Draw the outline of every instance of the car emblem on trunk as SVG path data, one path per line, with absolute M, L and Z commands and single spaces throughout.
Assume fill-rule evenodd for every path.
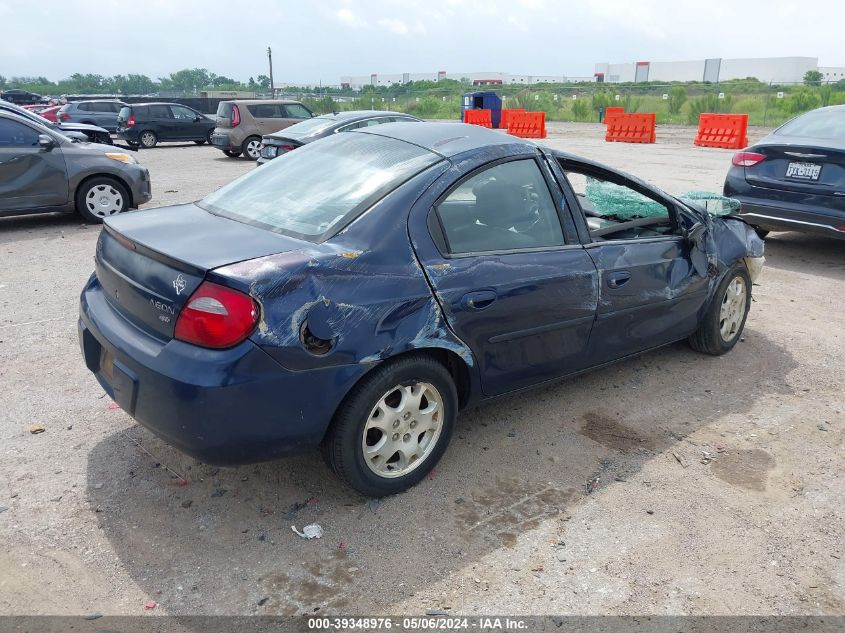
M 181 273 L 173 280 L 172 284 L 178 296 L 185 289 L 186 285 L 186 281 Z

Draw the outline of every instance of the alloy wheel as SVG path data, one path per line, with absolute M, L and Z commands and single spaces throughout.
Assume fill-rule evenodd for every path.
M 720 312 L 719 321 L 720 335 L 725 342 L 730 342 L 737 336 L 740 330 L 745 313 L 746 303 L 747 300 L 745 283 L 742 277 L 737 276 L 728 284 L 723 297 Z
M 381 477 L 392 478 L 404 476 L 418 467 L 430 456 L 440 437 L 443 421 L 444 400 L 438 390 L 431 383 L 415 383 L 411 385 L 397 385 L 384 394 L 371 411 L 363 432 L 362 445 L 364 460 L 371 471 Z

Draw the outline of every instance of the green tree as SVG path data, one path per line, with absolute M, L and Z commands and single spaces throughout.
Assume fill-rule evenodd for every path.
M 270 79 L 267 75 L 259 74 L 256 79 L 257 82 L 260 87 L 266 90 L 270 89 Z
M 188 93 L 196 92 L 205 87 L 213 84 L 212 82 L 216 77 L 209 73 L 207 69 L 201 68 L 195 68 L 193 69 L 185 69 L 172 73 L 167 77 L 161 79 L 161 87 L 166 90 L 180 91 Z
M 676 115 L 680 113 L 683 106 L 686 102 L 687 98 L 687 93 L 685 88 L 681 86 L 673 86 L 669 89 L 668 108 L 670 114 Z
M 6 83 L 7 81 L 5 76 L 0 75 L 0 89 L 5 89 L 6 87 Z
M 808 70 L 805 74 L 803 80 L 806 85 L 820 85 L 823 78 L 823 76 L 821 72 L 817 70 Z

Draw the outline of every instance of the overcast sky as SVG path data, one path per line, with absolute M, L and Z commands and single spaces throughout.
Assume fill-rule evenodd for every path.
M 284 0 L 116 0 L 0 0 L 0 76 L 42 75 L 54 81 L 76 72 L 108 75 L 138 73 L 156 78 L 185 67 L 199 67 L 240 80 L 267 73 L 266 46 L 273 46 L 275 82 L 338 84 L 341 75 L 446 71 L 450 73 L 493 71 L 537 75 L 591 76 L 595 62 L 667 61 L 721 57 L 818 56 L 821 65 L 845 65 L 845 0 L 786 1 L 782 0 L 713 0 L 690 2 L 682 0 L 419 0 L 325 0 L 288 2 Z

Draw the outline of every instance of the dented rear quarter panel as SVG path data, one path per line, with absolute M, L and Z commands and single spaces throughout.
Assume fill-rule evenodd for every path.
M 381 200 L 338 235 L 321 244 L 310 244 L 298 250 L 239 263 L 217 269 L 209 276 L 223 279 L 249 293 L 261 306 L 260 322 L 251 339 L 289 371 L 305 371 L 344 367 L 344 385 L 340 385 L 342 393 L 370 369 L 383 360 L 414 349 L 433 348 L 449 350 L 461 357 L 469 367 L 474 363 L 471 352 L 450 331 L 415 256 L 408 237 L 408 211 L 415 201 L 449 166 L 443 161 L 431 167 Z M 328 354 L 317 354 L 307 351 L 301 341 L 302 328 L 305 324 L 316 337 L 334 342 Z

